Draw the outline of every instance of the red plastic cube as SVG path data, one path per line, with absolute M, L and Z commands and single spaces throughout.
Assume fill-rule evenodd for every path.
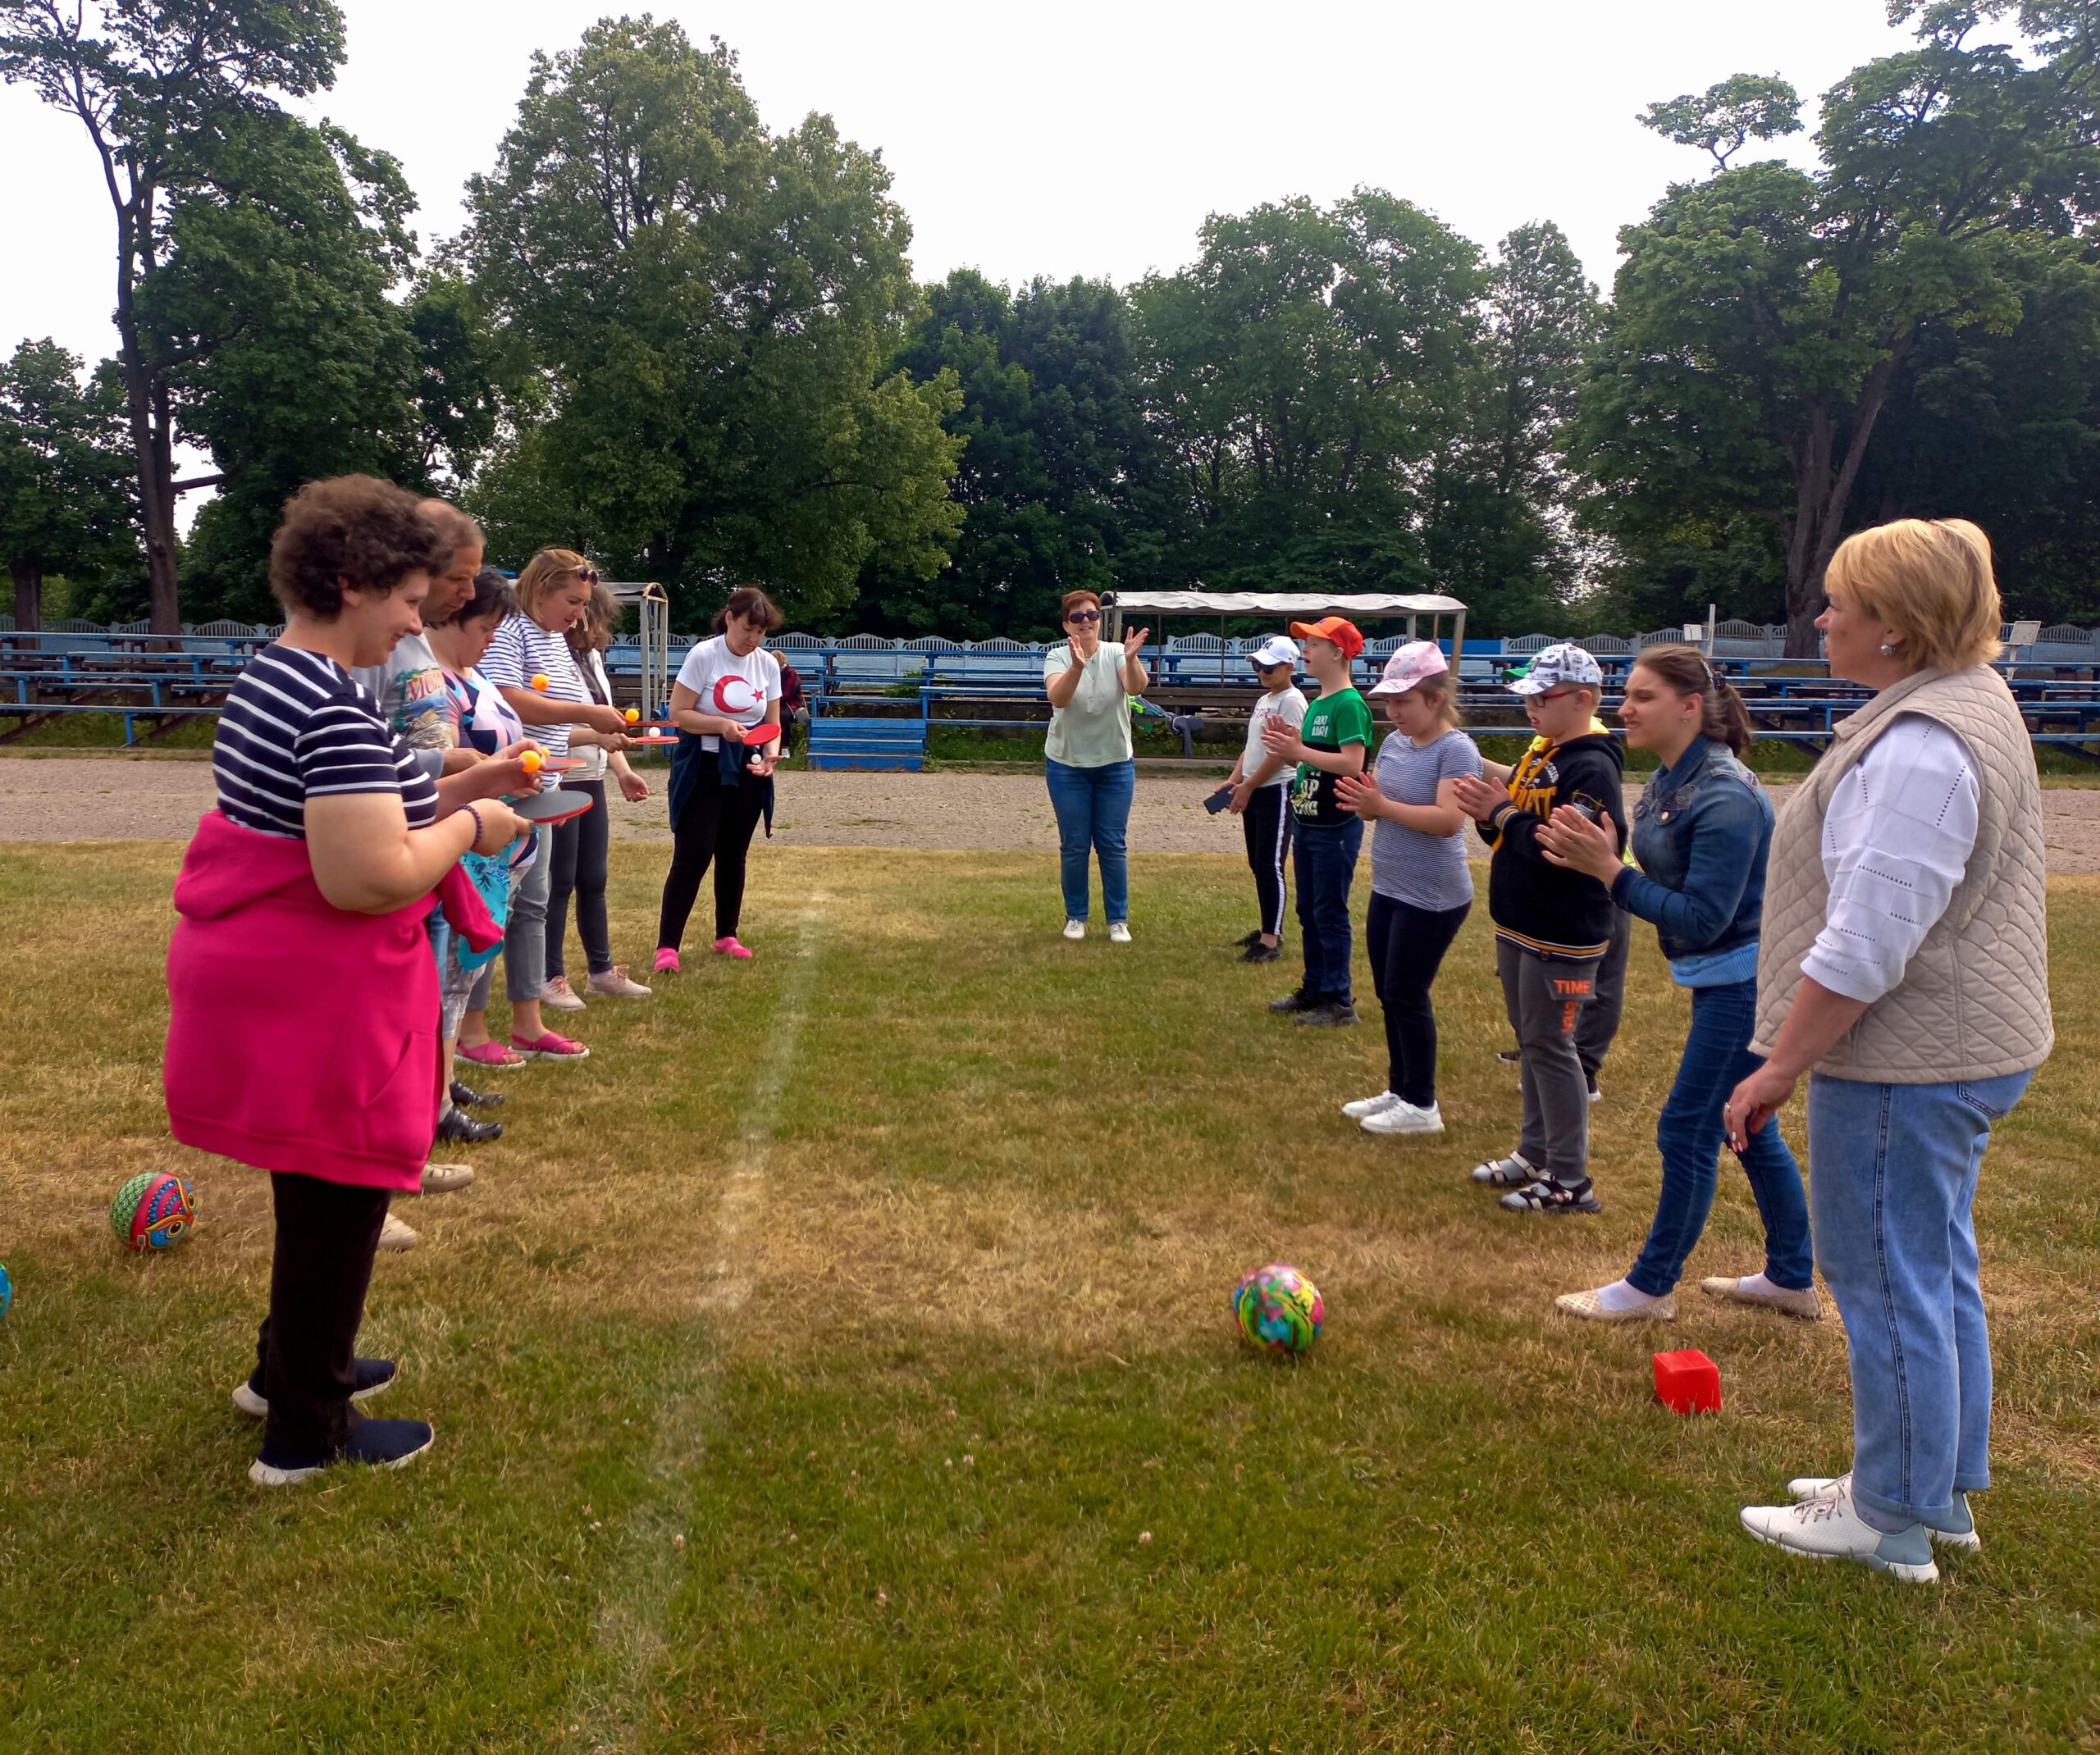
M 1719 1372 L 1717 1364 L 1701 1351 L 1696 1348 L 1655 1353 L 1653 1357 L 1655 1397 L 1673 1411 L 1682 1415 L 1702 1411 L 1720 1411 L 1723 1404 Z

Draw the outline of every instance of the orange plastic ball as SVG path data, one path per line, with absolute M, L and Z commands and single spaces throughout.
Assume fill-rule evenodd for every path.
M 530 679 L 530 686 L 536 691 L 545 691 L 549 686 L 549 678 L 543 673 L 536 673 Z
M 543 758 L 540 750 L 535 748 L 527 750 L 521 757 L 521 765 L 527 775 L 536 775 L 543 765 Z

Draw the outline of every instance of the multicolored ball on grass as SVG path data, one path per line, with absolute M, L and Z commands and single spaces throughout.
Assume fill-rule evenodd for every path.
M 1320 1336 L 1324 1322 L 1324 1302 L 1317 1288 L 1298 1269 L 1276 1262 L 1250 1272 L 1241 1279 L 1232 1295 L 1232 1308 L 1243 1334 L 1257 1347 L 1270 1352 L 1303 1354 Z
M 111 1207 L 111 1224 L 115 1234 L 127 1247 L 138 1251 L 168 1248 L 188 1234 L 197 1222 L 197 1204 L 194 1189 L 185 1179 L 170 1174 L 146 1172 L 131 1178 L 119 1191 Z

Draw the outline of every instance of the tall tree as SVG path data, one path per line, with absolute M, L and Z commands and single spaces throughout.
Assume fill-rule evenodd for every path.
M 94 576 L 135 553 L 121 399 L 107 373 L 82 388 L 81 361 L 48 339 L 22 343 L 0 371 L 0 550 L 12 573 L 16 629 L 30 632 L 42 627 L 43 585 L 48 573 Z
M 532 396 L 546 418 L 532 427 L 530 399 L 477 492 L 516 527 L 547 528 L 550 508 L 575 518 L 560 533 L 614 565 L 673 584 L 696 611 L 734 576 L 764 579 L 799 616 L 819 615 L 848 598 L 865 561 L 930 575 L 961 520 L 946 493 L 958 446 L 941 425 L 956 394 L 952 378 L 921 385 L 885 364 L 919 307 L 904 253 L 910 232 L 879 157 L 839 138 L 829 119 L 815 114 L 782 134 L 764 128 L 724 46 L 698 50 L 677 25 L 641 18 L 601 21 L 573 51 L 537 58 L 494 172 L 470 184 L 471 224 L 461 252 L 491 314 L 539 378 Z
M 0 0 L 0 80 L 27 84 L 47 103 L 77 117 L 96 156 L 115 221 L 115 324 L 151 586 L 151 621 L 157 632 L 180 630 L 173 459 L 178 438 L 174 373 L 182 363 L 151 330 L 142 308 L 147 288 L 166 262 L 170 203 L 202 182 L 197 151 L 237 123 L 275 110 L 275 96 L 302 97 L 330 86 L 344 54 L 344 21 L 334 0 L 94 0 L 92 16 L 84 0 Z
M 1797 107 L 1781 81 L 1734 81 L 1654 109 L 1646 120 L 1673 139 L 1711 151 L 1721 166 L 1706 183 L 1674 186 L 1642 225 L 1626 228 L 1612 317 L 1584 398 L 1583 451 L 1605 493 L 1604 521 L 1620 532 L 1733 529 L 1746 515 L 1769 520 L 1783 554 L 1789 654 L 1811 655 L 1824 568 L 1848 524 L 1879 423 L 1929 333 L 1973 329 L 2002 334 L 2016 326 L 2034 253 L 2073 259 L 2100 203 L 2100 25 L 2089 0 L 1984 0 L 1979 5 L 1891 0 L 1891 19 L 1917 21 L 1917 48 L 1861 66 L 1824 94 L 1815 171 L 1728 162 L 1742 140 L 1790 131 Z M 1988 22 L 2015 19 L 2027 48 L 1975 40 Z
M 1156 433 L 1171 455 L 1180 514 L 1189 532 L 1166 564 L 1184 581 L 1220 586 L 1362 590 L 1421 585 L 1430 571 L 1423 542 L 1433 465 L 1459 431 L 1486 280 L 1479 249 L 1427 213 L 1380 190 L 1364 190 L 1326 210 L 1300 198 L 1207 221 L 1198 262 L 1176 275 L 1152 276 L 1133 289 Z

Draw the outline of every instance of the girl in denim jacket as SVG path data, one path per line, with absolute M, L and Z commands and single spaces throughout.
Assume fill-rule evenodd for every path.
M 1703 1229 L 1715 1193 L 1725 1101 L 1739 1081 L 1761 1063 L 1751 1051 L 1760 928 L 1774 809 L 1757 781 L 1738 759 L 1753 733 L 1740 696 L 1695 649 L 1673 645 L 1646 650 L 1631 671 L 1621 713 L 1629 747 L 1652 750 L 1662 764 L 1637 805 L 1632 843 L 1640 870 L 1619 864 L 1611 826 L 1563 809 L 1539 836 L 1547 859 L 1605 881 L 1618 906 L 1655 924 L 1675 982 L 1691 991 L 1692 1020 L 1676 1079 L 1657 1126 L 1664 1174 L 1656 1214 L 1642 1251 L 1624 1279 L 1556 1299 L 1557 1308 L 1573 1316 L 1603 1321 L 1675 1319 L 1674 1286 Z M 1761 1274 L 1705 1279 L 1708 1294 L 1813 1320 L 1819 1315 L 1804 1186 L 1795 1160 L 1774 1124 L 1750 1136 L 1739 1155 L 1766 1228 L 1766 1263 Z

